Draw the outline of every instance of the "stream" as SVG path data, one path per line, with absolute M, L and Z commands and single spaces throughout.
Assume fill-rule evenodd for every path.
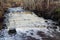
M 5 29 L 0 30 L 0 40 L 60 40 L 60 39 L 59 36 L 60 38 L 60 34 L 59 25 L 58 27 L 57 22 L 52 21 L 54 20 L 47 19 L 49 20 L 42 18 L 44 17 L 39 17 L 33 12 L 25 10 L 21 7 L 17 7 L 13 8 L 9 8 L 5 14 L 4 16 L 5 18 L 3 23 L 3 27 L 7 28 Z

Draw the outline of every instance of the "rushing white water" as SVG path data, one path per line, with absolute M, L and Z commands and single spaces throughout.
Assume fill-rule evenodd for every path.
M 41 29 L 37 28 L 27 28 L 29 29 L 25 28 L 16 28 L 17 33 L 15 35 L 13 34 L 14 35 L 9 35 L 8 32 L 9 29 L 6 29 L 1 31 L 1 33 L 0 37 L 1 35 L 0 40 L 28 40 L 28 39 L 31 40 L 33 39 L 29 38 L 31 39 L 27 38 L 30 37 L 34 38 L 36 38 L 32 40 L 36 40 L 38 39 L 41 40 L 43 40 L 43 38 L 47 38 L 48 36 L 53 37 L 55 37 L 47 31 L 49 31 L 49 30 L 45 28 L 39 28 Z M 43 37 L 42 37 L 38 35 L 38 31 L 44 33 L 43 35 L 47 35 Z M 40 33 L 40 35 L 41 35 L 41 34 Z
M 43 38 L 47 38 L 48 36 L 53 37 L 55 36 L 50 33 L 50 30 L 47 29 L 48 25 L 50 27 L 55 26 L 51 24 L 54 23 L 56 23 L 51 20 L 47 20 L 41 17 L 39 17 L 36 15 L 35 14 L 35 13 L 28 11 L 26 11 L 20 7 L 16 7 L 18 8 L 9 8 L 8 10 L 10 13 L 5 14 L 6 19 L 4 21 L 4 25 L 5 23 L 8 29 L 2 30 L 0 32 L 0 40 L 39 40 L 43 40 Z M 9 35 L 8 31 L 14 29 L 15 28 L 17 33 L 15 35 L 11 34 L 13 35 Z M 47 36 L 42 37 L 38 35 L 37 34 L 37 33 L 39 30 L 41 34 L 41 30 L 43 35 L 46 34 L 45 35 Z M 54 29 L 51 29 L 51 33 L 53 30 Z M 59 30 L 57 29 L 56 29 L 57 31 Z M 32 36 L 33 39 L 31 39 Z M 43 34 L 43 33 L 44 33 L 45 34 Z M 34 39 L 34 38 L 35 38 L 36 39 Z
M 35 13 L 29 11 L 25 11 L 22 9 L 18 7 L 19 8 L 10 8 L 7 10 L 11 12 L 5 15 L 6 19 L 5 20 L 5 24 L 6 24 L 8 28 L 12 28 L 12 27 L 16 28 L 17 26 L 17 28 L 24 27 L 33 27 L 31 28 L 36 27 L 47 27 L 48 24 L 44 21 L 49 21 L 47 22 L 51 24 L 48 25 L 52 26 L 50 25 L 54 22 L 50 20 L 45 20 L 44 18 L 40 17 L 39 18 L 36 14 L 35 16 Z M 18 11 L 19 11 L 19 12 L 18 13 Z M 23 12 L 22 13 L 22 11 L 23 11 Z

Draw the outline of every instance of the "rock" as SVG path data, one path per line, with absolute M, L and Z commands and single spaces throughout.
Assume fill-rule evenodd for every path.
M 14 34 L 15 36 L 16 32 L 16 29 L 10 29 L 8 32 L 9 36 L 10 35 Z
M 41 39 L 37 39 L 33 37 L 29 36 L 27 36 L 26 40 L 39 40 Z

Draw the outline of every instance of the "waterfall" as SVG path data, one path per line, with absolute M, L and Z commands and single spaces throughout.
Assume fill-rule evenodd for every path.
M 0 40 L 43 40 L 45 38 L 49 39 L 47 38 L 49 36 L 49 37 L 53 37 L 54 38 L 54 35 L 52 33 L 54 31 L 53 27 L 56 29 L 56 31 L 59 31 L 59 29 L 57 29 L 59 27 L 55 25 L 57 23 L 51 20 L 47 20 L 41 17 L 39 17 L 37 15 L 36 16 L 34 12 L 28 11 L 21 8 L 22 7 L 10 8 L 8 10 L 9 13 L 7 13 L 4 15 L 5 16 L 4 23 L 3 24 L 6 25 L 7 29 L 3 29 L 0 31 Z M 39 33 L 39 32 L 41 32 Z M 40 33 L 42 33 L 40 34 Z M 42 36 L 41 35 L 42 35 Z M 44 35 L 45 35 L 45 36 Z M 43 37 L 44 36 L 44 37 Z

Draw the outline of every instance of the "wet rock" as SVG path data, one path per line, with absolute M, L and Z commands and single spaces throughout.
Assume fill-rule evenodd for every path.
M 37 34 L 38 35 L 42 37 L 46 37 L 46 34 L 44 32 L 40 31 L 38 31 Z
M 29 33 L 32 35 L 33 35 L 33 33 Z
M 6 24 L 3 24 L 2 29 L 6 29 L 7 28 Z
M 42 38 L 42 40 L 58 40 L 54 37 L 47 36 L 49 37 L 47 38 Z
M 16 34 L 16 29 L 10 29 L 8 32 L 9 35 Z
M 57 29 L 57 27 L 53 27 L 53 29 Z
M 47 23 L 49 21 L 44 21 Z
M 25 40 L 39 40 L 41 39 L 37 39 L 33 37 L 29 36 L 25 37 L 28 39 Z

